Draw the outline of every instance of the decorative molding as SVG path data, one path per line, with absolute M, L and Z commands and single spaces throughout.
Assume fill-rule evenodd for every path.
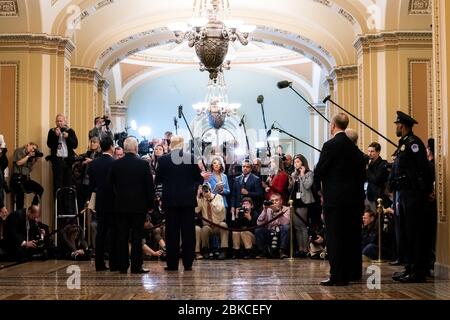
M 314 104 L 314 106 L 316 109 L 317 110 L 324 115 L 327 113 L 327 105 L 322 103 L 318 104 Z M 320 117 L 320 116 L 314 109 L 309 106 L 307 106 L 307 108 L 311 116 L 316 116 Z
M 435 157 L 436 163 L 436 179 L 435 186 L 437 197 L 437 202 L 439 221 L 443 223 L 447 221 L 447 214 L 445 204 L 445 190 L 446 186 L 445 175 L 445 168 L 446 164 L 444 156 L 444 152 L 445 148 L 444 143 L 444 131 L 448 128 L 444 128 L 445 124 L 444 111 L 447 106 L 442 107 L 442 82 L 441 49 L 440 45 L 441 41 L 441 24 L 440 1 L 437 0 L 432 2 L 433 4 L 433 32 L 434 74 L 434 111 L 435 133 L 436 153 Z
M 347 66 L 335 66 L 330 74 L 330 78 L 334 80 L 352 79 L 358 77 L 358 66 L 354 65 L 351 65 Z
M 409 5 L 409 14 L 412 15 L 427 15 L 431 14 L 432 10 L 431 6 L 432 6 L 431 0 L 410 0 Z
M 413 32 L 389 32 L 359 36 L 354 43 L 354 46 L 357 51 L 358 55 L 372 51 L 376 51 L 397 50 L 403 48 L 432 48 L 433 33 L 428 31 L 415 31 Z
M 70 85 L 71 73 L 70 66 L 68 63 L 65 67 L 65 98 L 64 113 L 67 119 L 70 120 Z
M 19 88 L 20 66 L 20 62 L 18 61 L 0 61 L 0 66 L 10 66 L 15 67 L 15 78 L 16 76 L 15 83 L 15 118 L 14 149 L 18 147 L 19 145 L 19 115 L 20 117 L 19 110 L 19 96 L 20 98 L 19 92 L 20 86 Z
M 103 78 L 98 81 L 98 89 L 100 92 L 101 90 L 103 95 L 106 95 L 107 91 L 108 90 L 110 85 L 109 81 Z
M 18 6 L 17 0 L 0 0 L 0 17 L 19 17 Z
M 96 69 L 79 67 L 72 67 L 70 71 L 71 80 L 80 81 L 92 82 L 95 86 L 98 86 L 99 81 L 101 77 L 99 73 Z
M 44 54 L 53 54 L 62 56 L 65 55 L 70 61 L 71 55 L 75 48 L 74 42 L 68 38 L 57 36 L 52 36 L 45 34 L 0 34 L 0 49 L 3 51 L 11 51 L 40 52 Z
M 426 64 L 427 68 L 427 90 L 428 100 L 427 111 L 428 133 L 428 137 L 432 137 L 434 132 L 433 111 L 433 97 L 432 72 L 431 59 L 409 59 L 408 62 L 409 69 L 408 72 L 409 94 L 409 114 L 414 118 L 413 97 L 413 64 Z
M 126 117 L 128 109 L 128 106 L 120 105 L 110 105 L 109 109 L 110 109 L 111 118 L 112 117 Z

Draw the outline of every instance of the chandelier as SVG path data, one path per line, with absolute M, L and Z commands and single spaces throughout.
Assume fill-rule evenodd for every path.
M 198 115 L 206 114 L 210 126 L 216 129 L 220 129 L 224 124 L 227 116 L 235 115 L 242 104 L 236 103 L 229 103 L 228 98 L 227 89 L 224 77 L 223 72 L 219 72 L 216 80 L 210 78 L 208 85 L 208 89 L 205 101 L 193 105 L 194 110 L 196 110 Z
M 176 39 L 176 43 L 180 44 L 187 38 L 189 47 L 195 47 L 196 53 L 200 61 L 200 71 L 208 71 L 212 80 L 216 80 L 219 73 L 225 69 L 229 69 L 229 61 L 225 62 L 228 51 L 229 43 L 238 40 L 244 46 L 248 44 L 249 33 L 253 32 L 256 27 L 249 25 L 244 25 L 242 21 L 231 19 L 229 0 L 194 0 L 193 11 L 193 15 L 188 24 L 186 23 L 174 23 L 169 25 L 169 29 L 174 32 Z

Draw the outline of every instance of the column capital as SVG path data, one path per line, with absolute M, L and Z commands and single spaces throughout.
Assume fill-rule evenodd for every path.
M 71 39 L 59 36 L 55 36 L 44 34 L 0 34 L 0 50 L 5 51 L 40 52 L 44 54 L 55 54 L 61 56 L 66 56 L 70 61 L 71 55 L 75 48 L 75 46 Z
M 119 105 L 115 104 L 114 105 L 110 105 L 110 110 L 111 116 L 115 116 L 118 117 L 122 116 L 126 116 L 128 110 L 128 106 L 123 105 Z
M 105 90 L 109 89 L 110 84 L 108 80 L 104 78 L 101 78 L 98 82 L 98 89 L 100 90 L 107 91 Z
M 358 77 L 358 69 L 357 65 L 349 65 L 345 66 L 338 66 L 334 67 L 330 74 L 330 76 L 327 80 L 327 81 L 332 82 L 335 80 L 347 79 L 356 78 Z
M 324 115 L 326 115 L 327 111 L 327 107 L 326 104 L 320 103 L 316 104 L 313 104 L 313 105 L 318 111 Z M 314 109 L 309 106 L 307 106 L 308 110 L 309 111 L 311 116 L 320 116 Z
M 432 31 L 413 31 L 409 32 L 401 31 L 395 32 L 385 32 L 373 34 L 360 35 L 354 42 L 354 46 L 357 51 L 358 55 L 371 51 L 378 51 L 397 50 L 401 48 L 431 48 L 432 44 Z
M 102 80 L 101 76 L 97 69 L 90 68 L 84 67 L 71 67 L 71 80 L 85 81 L 94 83 L 95 87 L 99 85 L 99 81 Z

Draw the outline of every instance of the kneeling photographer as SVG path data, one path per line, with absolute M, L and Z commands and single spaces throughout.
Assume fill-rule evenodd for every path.
M 242 207 L 237 209 L 232 217 L 233 223 L 233 228 L 244 230 L 256 226 L 256 222 L 258 217 L 258 214 L 256 210 L 254 210 L 254 205 L 252 199 L 248 197 L 242 199 Z M 245 249 L 243 258 L 248 260 L 251 256 L 251 251 L 256 241 L 256 239 L 253 231 L 243 231 L 241 232 L 232 232 L 233 248 L 233 258 L 237 258 L 240 256 L 240 252 L 241 244 L 243 244 Z
M 38 205 L 44 191 L 43 187 L 37 182 L 32 180 L 30 175 L 34 165 L 39 159 L 43 157 L 43 153 L 38 148 L 37 144 L 31 142 L 26 145 L 15 150 L 13 157 L 13 174 L 11 178 L 11 187 L 15 196 L 16 209 L 20 209 L 24 208 L 24 193 L 34 193 L 34 197 L 31 205 Z

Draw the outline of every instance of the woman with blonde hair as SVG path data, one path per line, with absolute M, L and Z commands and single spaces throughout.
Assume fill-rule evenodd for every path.
M 225 208 L 228 208 L 226 197 L 230 194 L 230 189 L 227 176 L 224 173 L 225 169 L 225 165 L 222 157 L 218 156 L 214 156 L 211 160 L 210 170 L 212 174 L 208 182 L 210 185 L 213 193 L 220 194 L 223 198 Z

